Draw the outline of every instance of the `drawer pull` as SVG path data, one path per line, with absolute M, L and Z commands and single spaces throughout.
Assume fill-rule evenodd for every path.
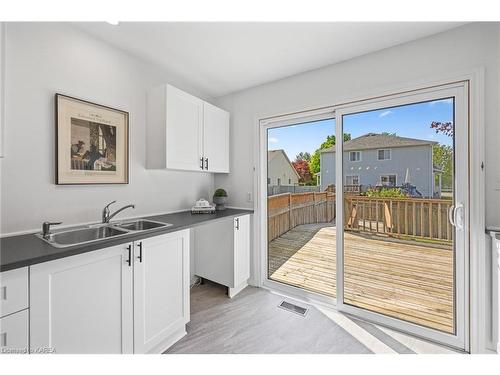
M 7 346 L 7 333 L 5 332 L 0 334 L 0 346 L 5 347 Z
M 7 288 L 8 287 L 4 286 L 2 287 L 1 288 L 1 293 L 0 291 L 1 299 L 3 300 L 7 300 Z

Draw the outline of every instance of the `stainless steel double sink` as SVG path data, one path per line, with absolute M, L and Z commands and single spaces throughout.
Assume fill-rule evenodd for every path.
M 114 238 L 132 233 L 136 233 L 150 231 L 161 228 L 165 228 L 171 226 L 172 224 L 143 219 L 138 220 L 113 223 L 90 225 L 90 226 L 65 230 L 49 234 L 48 239 L 39 234 L 37 236 L 53 246 L 60 248 L 96 242 L 110 238 Z

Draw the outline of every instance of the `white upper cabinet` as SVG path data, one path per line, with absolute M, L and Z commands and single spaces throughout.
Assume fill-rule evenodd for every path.
M 225 173 L 229 173 L 229 113 L 170 85 L 165 85 L 148 90 L 147 97 L 147 169 L 171 169 Z
M 210 172 L 221 173 L 229 173 L 229 113 L 209 103 L 204 102 L 203 143 L 204 169 Z

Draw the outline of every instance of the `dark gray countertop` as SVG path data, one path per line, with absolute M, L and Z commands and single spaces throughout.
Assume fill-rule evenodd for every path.
M 213 214 L 200 214 L 194 215 L 187 211 L 176 213 L 152 216 L 142 217 L 142 219 L 148 219 L 172 224 L 172 226 L 157 229 L 143 233 L 132 233 L 116 238 L 110 238 L 95 243 L 78 245 L 62 248 L 56 248 L 47 243 L 33 234 L 27 234 L 2 238 L 0 240 L 0 272 L 14 269 L 87 252 L 163 234 L 197 226 L 224 219 L 236 216 L 253 213 L 253 210 L 231 209 L 227 209 Z

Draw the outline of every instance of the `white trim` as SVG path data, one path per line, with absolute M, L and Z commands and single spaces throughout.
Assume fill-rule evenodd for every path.
M 350 151 L 348 152 L 349 158 L 348 156 L 349 160 L 348 161 L 352 163 L 361 162 L 362 160 L 362 152 L 360 151 Z M 359 155 L 359 159 L 357 160 L 351 160 L 351 154 L 354 153 L 358 153 Z
M 345 178 L 345 184 L 348 185 L 361 185 L 360 180 L 360 175 L 346 175 L 344 176 Z M 358 184 L 348 184 L 347 181 L 347 177 L 357 177 L 358 181 Z
M 382 177 L 396 176 L 395 177 L 395 183 L 394 187 L 398 185 L 397 183 L 398 177 L 399 176 L 395 173 L 388 173 L 379 176 L 379 179 L 381 186 L 386 186 L 390 187 L 393 185 L 384 185 L 382 181 Z
M 384 148 L 382 149 L 377 149 L 377 161 L 383 161 L 392 160 L 392 152 L 391 148 Z M 379 152 L 382 151 L 389 151 L 389 158 L 387 159 L 380 159 L 379 156 Z M 385 155 L 385 152 L 384 153 Z

